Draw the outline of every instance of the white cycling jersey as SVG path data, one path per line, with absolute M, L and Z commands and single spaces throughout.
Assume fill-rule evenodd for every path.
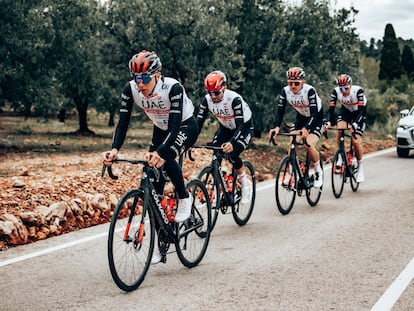
M 310 105 L 310 101 L 314 101 L 312 97 L 315 96 L 316 100 L 317 110 L 321 112 L 322 106 L 322 102 L 315 89 L 310 85 L 305 83 L 300 91 L 296 94 L 291 91 L 289 86 L 285 86 L 284 89 L 286 96 L 286 101 L 301 115 L 305 117 L 311 117 Z M 315 92 L 314 96 L 313 94 L 310 99 L 308 94 L 312 88 Z
M 238 109 L 239 107 L 232 107 L 233 100 L 237 97 L 241 99 L 243 115 L 243 123 L 245 123 L 251 119 L 252 115 L 251 109 L 248 105 L 240 95 L 234 91 L 226 89 L 223 94 L 223 98 L 219 103 L 214 103 L 208 93 L 205 97 L 209 111 L 215 116 L 222 126 L 232 130 L 236 130 L 236 124 L 235 119 L 242 116 L 235 116 L 235 109 Z
M 331 102 L 332 104 L 332 101 L 334 106 L 337 99 L 343 106 L 344 107 L 350 111 L 353 112 L 358 110 L 358 106 L 366 106 L 367 100 L 367 99 L 361 87 L 356 85 L 351 85 L 350 94 L 349 96 L 344 96 L 340 90 L 340 87 L 335 87 L 334 91 L 331 96 Z
M 143 109 L 150 119 L 153 121 L 154 125 L 163 130 L 167 130 L 168 126 L 169 116 L 171 108 L 171 103 L 169 96 L 170 91 L 173 85 L 180 83 L 176 80 L 165 76 L 163 79 L 159 79 L 151 96 L 147 97 L 143 96 L 134 80 L 130 80 L 130 84 L 134 101 L 139 107 Z M 182 121 L 185 121 L 193 116 L 194 110 L 194 106 L 184 90 L 183 96 Z M 174 98 L 170 98 L 173 102 Z

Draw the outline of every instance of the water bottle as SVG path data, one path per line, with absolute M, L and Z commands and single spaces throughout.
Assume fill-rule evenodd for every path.
M 352 153 L 351 152 L 347 152 L 347 157 L 348 165 L 351 166 L 352 166 Z
M 174 222 L 175 221 L 176 205 L 176 200 L 173 198 L 168 198 L 167 201 L 167 205 L 165 210 L 166 214 L 167 217 L 170 222 Z
M 228 175 L 226 181 L 227 188 L 228 192 L 232 192 L 233 190 L 233 183 L 234 179 L 233 175 Z
M 300 169 L 303 175 L 304 173 L 305 175 L 305 166 L 303 162 L 303 161 L 300 160 L 299 165 Z

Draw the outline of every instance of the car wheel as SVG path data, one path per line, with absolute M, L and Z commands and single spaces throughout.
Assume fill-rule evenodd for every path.
M 406 149 L 400 148 L 397 147 L 397 153 L 398 157 L 402 157 L 404 158 L 408 157 L 410 149 Z

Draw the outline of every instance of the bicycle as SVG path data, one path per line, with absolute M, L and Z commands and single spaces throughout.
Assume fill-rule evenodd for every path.
M 303 135 L 301 131 L 294 133 L 280 133 L 277 135 L 291 137 L 290 150 L 289 154 L 285 156 L 282 159 L 277 169 L 275 181 L 275 193 L 276 201 L 279 212 L 283 215 L 289 214 L 293 207 L 297 195 L 302 197 L 303 191 L 305 192 L 308 204 L 312 207 L 316 206 L 321 196 L 323 186 L 316 188 L 314 186 L 315 173 L 311 169 L 311 160 L 307 153 L 305 161 L 298 155 L 296 149 L 300 146 L 306 145 L 306 141 L 300 142 L 297 141 L 297 136 Z M 269 139 L 275 146 L 277 145 L 273 137 Z M 320 161 L 321 167 L 323 171 L 322 161 Z
M 246 177 L 251 181 L 251 195 L 248 202 L 242 202 L 242 185 L 233 166 L 230 173 L 223 170 L 221 165 L 223 160 L 229 161 L 227 153 L 223 153 L 220 147 L 209 145 L 196 145 L 191 148 L 202 148 L 213 151 L 212 163 L 203 168 L 198 175 L 198 179 L 200 179 L 206 187 L 209 194 L 212 214 L 211 221 L 211 231 L 216 224 L 219 212 L 225 215 L 230 207 L 235 222 L 240 226 L 245 225 L 251 217 L 254 207 L 256 192 L 256 178 L 253 165 L 247 160 L 243 161 Z
M 108 239 L 108 258 L 110 270 L 113 280 L 120 289 L 128 292 L 137 289 L 144 279 L 149 268 L 155 245 L 157 242 L 162 257 L 161 261 L 166 263 L 166 256 L 171 244 L 175 245 L 176 252 L 183 265 L 189 268 L 197 266 L 205 255 L 210 238 L 211 216 L 211 207 L 207 190 L 203 183 L 199 179 L 194 179 L 188 182 L 186 187 L 194 199 L 190 217 L 182 223 L 177 224 L 171 219 L 164 203 L 167 201 L 171 204 L 176 205 L 178 200 L 172 198 L 166 200 L 158 194 L 154 187 L 154 183 L 160 180 L 161 175 L 168 181 L 170 181 L 163 170 L 149 166 L 147 160 L 125 159 L 118 159 L 113 162 L 125 162 L 135 165 L 142 165 L 142 172 L 140 185 L 134 189 L 127 190 L 120 199 L 113 213 L 110 224 Z M 112 171 L 112 167 L 103 165 L 102 178 L 107 170 L 111 179 L 119 179 Z M 158 242 L 155 234 L 157 230 Z
M 351 129 L 345 128 L 344 129 L 338 128 L 327 128 L 330 130 L 340 131 L 340 137 L 339 146 L 335 152 L 333 157 L 332 164 L 331 178 L 332 190 L 335 197 L 338 198 L 341 196 L 344 188 L 344 184 L 349 178 L 350 182 L 352 191 L 355 192 L 359 189 L 359 183 L 355 180 L 358 172 L 358 162 L 355 155 L 355 150 L 354 146 L 352 142 L 352 135 L 344 132 Z M 344 148 L 346 144 L 345 142 L 346 138 L 349 138 L 349 149 Z

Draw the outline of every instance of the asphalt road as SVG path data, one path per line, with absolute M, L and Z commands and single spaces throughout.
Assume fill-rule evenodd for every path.
M 325 171 L 325 184 L 320 202 L 315 208 L 308 206 L 305 197 L 298 197 L 290 215 L 281 216 L 276 208 L 272 182 L 259 183 L 255 210 L 247 226 L 240 227 L 235 224 L 231 215 L 220 215 L 211 239 L 206 255 L 200 265 L 192 269 L 185 268 L 174 253 L 168 255 L 166 264 L 151 266 L 144 282 L 135 292 L 125 293 L 117 288 L 110 275 L 106 255 L 106 239 L 107 225 L 98 226 L 46 240 L 0 252 L 0 310 L 7 310 L 319 310 L 394 310 L 414 310 L 414 158 L 398 159 L 394 150 L 369 155 L 364 161 L 366 180 L 354 194 L 347 183 L 341 199 L 335 199 L 331 191 L 329 171 Z

